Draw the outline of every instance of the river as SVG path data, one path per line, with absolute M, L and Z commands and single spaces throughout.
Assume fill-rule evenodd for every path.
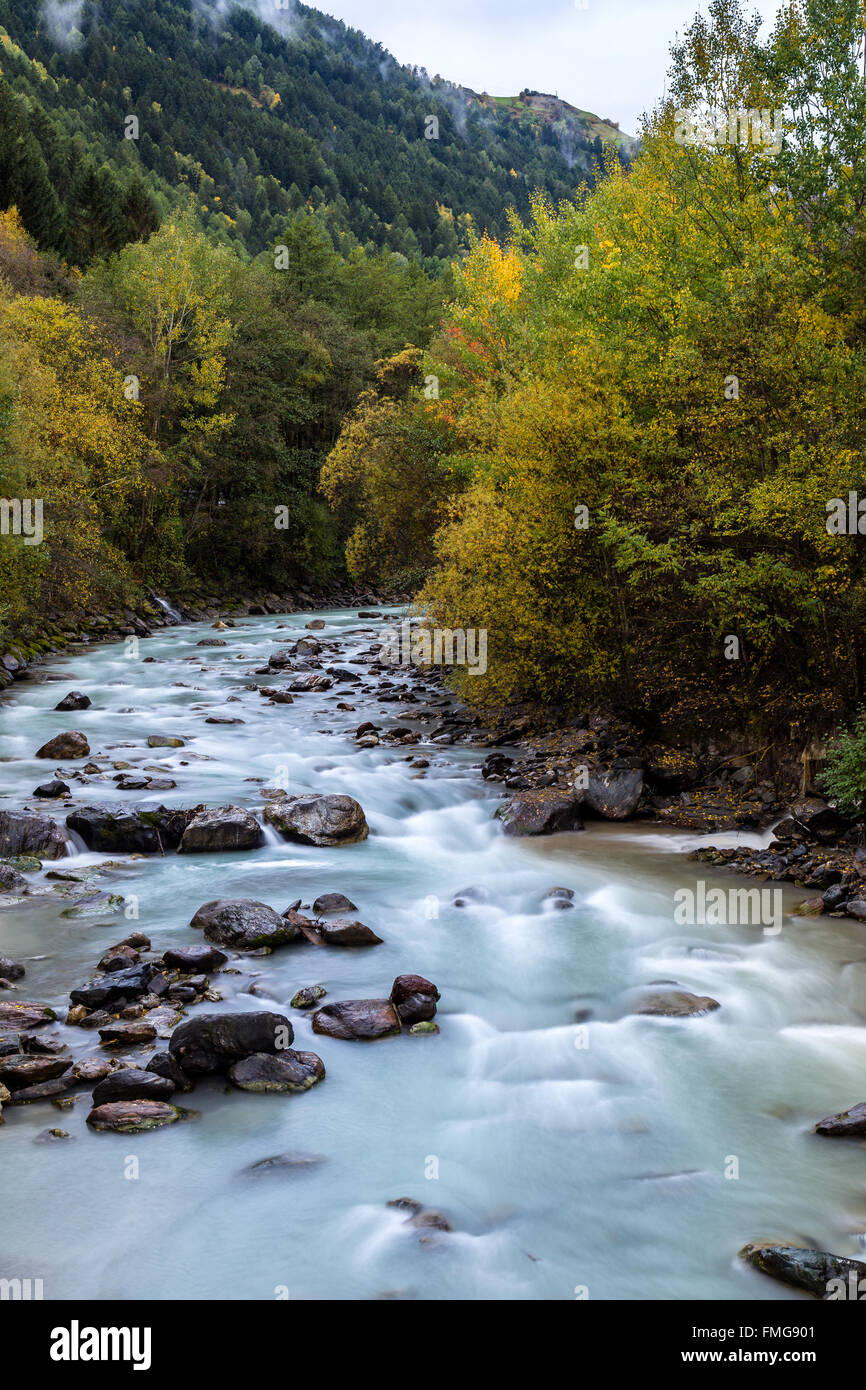
M 253 897 L 279 909 L 329 890 L 347 893 L 384 945 L 352 950 L 288 946 L 267 957 L 238 958 L 239 973 L 212 977 L 226 1004 L 194 1008 L 285 1009 L 295 1026 L 296 1047 L 318 1051 L 328 1068 L 325 1083 L 292 1097 L 245 1094 L 208 1080 L 177 1100 L 197 1113 L 191 1121 L 133 1137 L 89 1131 L 86 1099 L 61 1112 L 47 1102 L 5 1109 L 0 1144 L 4 1192 L 0 1276 L 43 1278 L 45 1298 L 244 1299 L 786 1299 L 800 1296 L 740 1264 L 736 1252 L 749 1239 L 775 1239 L 863 1257 L 866 1209 L 861 1145 L 820 1140 L 808 1131 L 817 1118 L 866 1098 L 866 938 L 856 921 L 790 917 L 775 937 L 752 927 L 676 926 L 672 894 L 701 876 L 729 887 L 731 879 L 683 857 L 698 838 L 644 826 L 590 822 L 584 832 L 516 841 L 492 819 L 498 789 L 479 777 L 483 749 L 437 744 L 359 749 L 351 736 L 360 721 L 407 726 L 410 709 L 341 686 L 275 706 L 245 688 L 280 640 L 299 635 L 313 615 L 326 619 L 322 641 L 342 640 L 341 664 L 373 640 L 354 612 L 240 619 L 221 649 L 195 645 L 215 633 L 205 624 L 163 629 L 149 640 L 77 648 L 38 671 L 64 673 L 63 682 L 20 682 L 0 702 L 2 806 L 38 805 L 29 795 L 53 770 L 32 753 L 62 729 L 83 730 L 94 754 L 165 769 L 178 788 L 149 798 L 157 805 L 264 805 L 257 779 L 286 781 L 289 791 L 347 792 L 363 804 L 372 832 L 365 842 L 332 850 L 268 841 L 258 852 L 132 859 L 110 884 L 138 906 L 138 916 L 61 917 L 68 903 L 48 896 L 0 912 L 0 953 L 24 961 L 28 975 L 12 996 L 62 1005 L 109 945 L 136 928 L 159 949 L 202 941 L 187 923 L 200 904 L 217 897 Z M 319 1037 L 289 1001 L 299 986 L 322 982 L 330 1000 L 381 996 L 406 971 L 426 975 L 440 988 L 439 1036 L 402 1036 L 367 1045 Z M 628 991 L 662 978 L 720 1001 L 720 1010 L 683 1021 L 630 1014 Z M 424 1238 L 388 1201 L 406 1195 L 445 1213 L 455 1229 Z M 71 784 L 75 803 L 148 800 L 96 781 Z M 95 1034 L 60 1024 L 54 1029 L 79 1056 L 99 1047 Z M 321 1160 L 249 1174 L 251 1163 L 288 1152 Z M 53 711 L 69 688 L 89 694 L 93 707 L 71 715 Z M 557 911 L 543 897 L 555 885 L 574 890 L 574 910 Z M 146 748 L 154 732 L 188 739 L 178 750 Z M 71 1139 L 35 1144 L 38 1132 L 60 1124 Z M 125 857 L 77 852 L 66 868 Z M 453 907 L 454 894 L 473 885 L 485 900 Z M 240 716 L 242 725 L 206 725 L 207 714 Z M 407 759 L 430 758 L 423 776 Z M 788 909 L 803 894 L 785 889 Z

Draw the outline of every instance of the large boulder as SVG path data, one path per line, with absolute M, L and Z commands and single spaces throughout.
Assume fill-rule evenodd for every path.
M 86 736 L 78 731 L 66 731 L 54 737 L 37 750 L 35 757 L 42 759 L 50 759 L 54 761 L 64 761 L 81 758 L 90 755 L 90 748 Z
M 57 859 L 66 855 L 69 838 L 65 830 L 49 817 L 37 812 L 22 810 L 0 810 L 0 857 L 7 858 L 16 855 L 33 855 L 49 859 Z
M 178 846 L 188 824 L 201 808 L 190 810 L 171 809 L 161 806 L 153 809 L 116 804 L 100 804 L 77 808 L 66 817 L 67 827 L 80 835 L 88 849 L 107 852 L 158 853 Z
M 91 980 L 71 991 L 70 998 L 73 1004 L 79 1004 L 89 1009 L 99 1009 L 134 1000 L 149 991 L 151 981 L 156 971 L 150 963 L 141 963 L 126 969 L 117 970 Z
M 353 797 L 340 794 L 287 796 L 268 804 L 264 813 L 265 820 L 272 825 L 287 839 L 313 845 L 329 847 L 357 842 L 366 838 L 369 829 L 362 807 Z
M 97 1083 L 93 1092 L 93 1105 L 97 1107 L 111 1102 L 147 1099 L 163 1101 L 170 1099 L 175 1090 L 175 1085 L 170 1079 L 150 1071 L 137 1068 L 124 1068 L 108 1075 Z
M 253 814 L 234 805 L 200 812 L 186 827 L 179 848 L 181 853 L 212 852 L 255 849 L 263 843 L 263 831 Z
M 273 1054 L 255 1053 L 233 1064 L 228 1071 L 229 1080 L 240 1089 L 256 1092 L 303 1092 L 325 1077 L 325 1067 L 320 1057 L 314 1053 L 287 1049 L 282 1052 Z
M 387 999 L 338 1001 L 324 1006 L 312 1015 L 312 1029 L 316 1033 L 344 1040 L 373 1040 L 401 1032 L 401 1022 L 394 1005 Z
M 582 803 L 588 809 L 606 820 L 624 820 L 629 818 L 637 808 L 644 790 L 643 773 L 637 769 L 606 770 L 590 772 L 587 788 L 582 793 Z
M 298 926 L 263 903 L 247 899 L 221 899 L 207 902 L 200 907 L 191 920 L 191 927 L 203 928 L 205 937 L 219 945 L 251 950 L 263 946 L 280 946 L 299 936 Z
M 513 836 L 527 836 L 546 835 L 563 831 L 577 831 L 583 828 L 580 800 L 571 793 L 553 788 L 544 788 L 519 792 L 497 809 L 496 815 L 503 823 L 505 834 Z
M 815 1126 L 815 1133 L 827 1137 L 860 1137 L 866 1135 L 866 1101 L 853 1106 L 848 1110 L 826 1117 Z
M 436 1004 L 440 997 L 439 991 L 433 983 L 421 976 L 409 974 L 397 977 L 393 983 L 390 1000 L 403 1024 L 409 1025 L 432 1020 L 436 1012 Z
M 324 914 L 357 911 L 356 905 L 342 893 L 336 892 L 330 892 L 321 895 L 314 900 L 313 911 L 319 916 Z
M 174 1029 L 169 1042 L 169 1052 L 186 1074 L 193 1075 L 224 1071 L 234 1062 L 256 1053 L 275 1053 L 289 1049 L 294 1038 L 292 1025 L 284 1015 L 268 1012 L 228 1014 L 205 1014 L 188 1020 Z
M 741 1258 L 757 1269 L 792 1286 L 801 1288 L 822 1299 L 846 1298 L 852 1279 L 856 1290 L 860 1280 L 866 1278 L 866 1263 L 836 1256 L 830 1253 L 764 1242 L 747 1244 L 740 1252 Z

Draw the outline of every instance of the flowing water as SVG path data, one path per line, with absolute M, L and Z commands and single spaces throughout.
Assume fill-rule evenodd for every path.
M 93 752 L 165 770 L 178 787 L 148 799 L 170 805 L 263 805 L 258 778 L 299 791 L 348 792 L 363 804 L 372 832 L 366 842 L 334 850 L 286 844 L 272 835 L 258 852 L 131 859 L 110 881 L 140 916 L 61 917 L 67 902 L 44 898 L 0 913 L 0 953 L 25 961 L 27 976 L 13 996 L 61 1005 L 111 943 L 140 928 L 158 950 L 203 939 L 187 923 L 200 904 L 215 897 L 253 897 L 278 908 L 334 890 L 347 894 L 386 944 L 356 951 L 290 945 L 266 957 L 239 957 L 240 974 L 213 976 L 227 1003 L 193 1008 L 286 1009 L 301 1047 L 322 1055 L 328 1079 L 301 1096 L 253 1096 L 208 1080 L 180 1099 L 198 1118 L 139 1136 L 88 1131 L 86 1099 L 61 1112 L 47 1102 L 6 1109 L 0 1142 L 5 1207 L 0 1232 L 0 1277 L 43 1277 L 46 1298 L 575 1299 L 779 1299 L 799 1296 L 741 1265 L 736 1252 L 749 1239 L 772 1238 L 862 1256 L 866 1211 L 863 1147 L 810 1135 L 815 1119 L 866 1098 L 866 938 L 856 922 L 788 917 L 777 936 L 749 926 L 676 926 L 672 894 L 700 876 L 728 887 L 732 881 L 682 857 L 697 838 L 640 827 L 590 823 L 584 832 L 516 842 L 492 818 L 497 790 L 478 776 L 482 750 L 437 744 L 359 749 L 351 736 L 360 721 L 409 725 L 408 711 L 343 686 L 273 707 L 245 687 L 279 641 L 300 633 L 311 614 L 244 620 L 219 649 L 196 648 L 208 626 L 173 627 L 146 641 L 81 648 L 41 670 L 64 673 L 63 683 L 20 683 L 0 705 L 2 805 L 19 807 L 53 770 L 31 755 L 48 737 L 70 727 L 86 732 Z M 439 1036 L 402 1036 L 366 1045 L 318 1037 L 288 1001 L 300 986 L 322 982 L 330 1000 L 381 996 L 406 971 L 428 976 L 440 987 Z M 629 991 L 662 978 L 721 1001 L 719 1011 L 682 1021 L 629 1014 Z M 406 1195 L 447 1214 L 455 1230 L 427 1238 L 386 1202 Z M 342 640 L 341 663 L 372 642 L 355 614 L 327 611 L 323 641 Z M 149 800 L 97 782 L 70 785 L 75 802 Z M 286 1152 L 320 1157 L 320 1162 L 246 1173 L 256 1161 Z M 70 715 L 52 710 L 67 688 L 87 692 L 93 708 Z M 56 1026 L 77 1056 L 99 1047 L 92 1031 Z M 574 889 L 575 909 L 557 912 L 542 900 L 553 885 Z M 184 736 L 185 748 L 147 750 L 150 733 Z M 72 1139 L 36 1145 L 38 1132 L 60 1124 Z M 451 905 L 454 894 L 471 886 L 487 891 L 465 907 Z M 76 852 L 68 867 L 125 857 Z M 206 725 L 206 714 L 241 715 L 243 725 Z M 408 756 L 430 757 L 422 777 Z

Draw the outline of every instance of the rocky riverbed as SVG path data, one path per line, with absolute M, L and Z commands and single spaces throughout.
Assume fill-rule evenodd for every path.
M 597 717 L 565 737 L 486 725 L 460 707 L 430 674 L 383 665 L 376 636 L 388 614 L 358 606 L 353 611 L 219 613 L 130 642 L 73 648 L 53 663 L 22 668 L 0 707 L 0 1104 L 0 1142 L 22 1196 L 0 1272 L 46 1278 L 46 1295 L 271 1297 L 285 1286 L 301 1297 L 569 1298 L 577 1285 L 600 1297 L 794 1297 L 767 1272 L 810 1294 L 816 1256 L 848 1265 L 863 1245 L 856 1151 L 863 1139 L 864 949 L 852 877 L 821 879 L 818 807 L 802 807 L 781 853 L 766 827 L 786 809 L 782 789 L 728 760 L 715 770 L 676 751 L 635 745 L 630 732 Z M 805 892 L 785 886 L 785 930 L 772 940 L 748 923 L 676 925 L 672 898 L 696 876 L 688 851 L 707 855 L 713 884 L 733 856 L 796 856 L 801 835 L 812 838 L 804 887 L 844 888 L 829 918 L 795 917 Z M 709 847 L 663 823 L 711 798 L 738 806 Z M 801 1256 L 757 1258 L 772 1240 Z

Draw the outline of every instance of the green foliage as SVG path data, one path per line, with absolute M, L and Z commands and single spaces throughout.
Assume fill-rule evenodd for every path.
M 80 42 L 58 48 L 35 0 L 0 0 L 0 23 L 9 35 L 0 52 L 3 80 L 30 111 L 5 184 L 0 159 L 0 204 L 21 206 L 25 226 L 43 247 L 81 256 L 111 252 L 118 227 L 103 228 L 103 198 L 95 186 L 85 189 L 107 242 L 96 249 L 76 243 L 78 166 L 83 152 L 124 187 L 135 172 L 164 213 L 194 190 L 198 223 L 211 238 L 254 256 L 286 240 L 294 217 L 312 213 L 344 257 L 360 246 L 370 255 L 389 250 L 440 274 L 463 243 L 468 225 L 503 235 L 510 208 L 526 215 L 534 188 L 565 198 L 594 173 L 601 136 L 619 145 L 620 136 L 587 113 L 568 112 L 560 102 L 551 113 L 499 107 L 418 70 L 400 66 L 379 45 L 316 10 L 293 4 L 289 34 L 279 32 L 289 15 L 272 5 L 271 25 L 263 22 L 249 8 L 174 0 L 84 0 L 79 20 Z M 139 139 L 124 139 L 126 116 L 138 117 Z M 428 115 L 439 121 L 438 139 L 425 138 Z M 23 182 L 29 191 L 25 212 L 19 187 Z
M 826 767 L 820 778 L 821 786 L 830 800 L 843 812 L 860 817 L 866 814 L 866 712 L 861 710 L 853 726 L 841 729 L 835 739 L 828 745 Z

